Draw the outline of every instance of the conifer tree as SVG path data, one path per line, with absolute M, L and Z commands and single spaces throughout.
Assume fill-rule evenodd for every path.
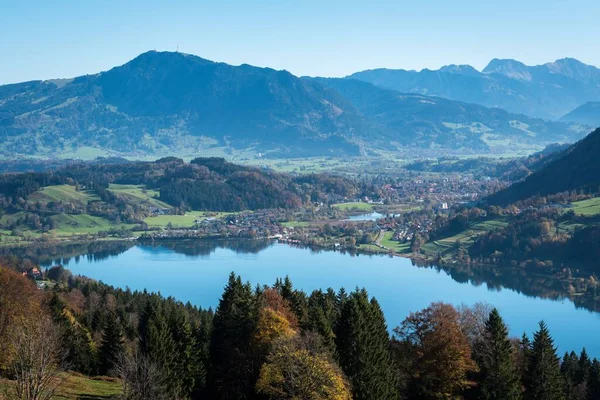
M 175 379 L 173 383 L 177 388 L 177 392 L 186 395 L 192 392 L 196 385 L 196 377 L 204 374 L 203 371 L 204 366 L 201 361 L 197 344 L 190 322 L 184 310 L 179 307 L 175 307 L 169 314 L 169 327 L 174 343 L 174 347 L 176 355 L 174 358 L 174 372 L 173 376 Z
M 586 386 L 587 392 L 587 399 L 589 400 L 600 399 L 600 362 L 595 358 L 591 364 L 591 367 L 589 371 L 589 375 Z
M 567 399 L 574 390 L 578 383 L 576 382 L 577 380 L 579 365 L 579 360 L 575 352 L 571 351 L 572 352 L 565 352 L 561 363 L 560 370 L 564 380 L 565 397 L 566 395 Z
M 304 321 L 306 304 L 305 300 L 305 293 L 294 290 L 293 285 L 289 277 L 287 275 L 281 284 L 280 294 L 283 298 L 289 302 L 291 310 L 293 311 L 296 316 L 297 320 L 301 322 Z
M 376 400 L 398 399 L 398 392 L 395 372 L 391 358 L 389 347 L 389 337 L 384 317 L 380 307 L 375 299 L 370 300 L 365 289 L 357 290 L 349 295 L 347 300 L 343 304 L 336 334 L 336 340 L 340 364 L 344 372 L 351 382 L 354 399 L 359 400 L 378 399 Z
M 481 375 L 480 381 L 482 398 L 499 400 L 506 399 L 521 399 L 521 393 L 520 385 L 515 366 L 513 362 L 512 349 L 508 334 L 508 330 L 497 310 L 495 308 L 490 314 L 488 319 L 485 324 L 485 332 L 481 350 L 479 353 L 478 362 Z
M 560 371 L 560 364 L 559 359 L 556 354 L 556 350 L 553 344 L 553 340 L 545 323 L 543 321 L 539 323 L 540 329 L 534 334 L 534 338 L 529 359 L 528 375 L 526 392 L 527 399 L 536 400 L 562 400 L 566 397 L 564 395 L 563 380 Z
M 334 330 L 337 322 L 337 311 L 335 301 L 335 293 L 333 298 L 319 290 L 312 293 L 308 300 L 308 308 L 307 319 L 304 329 L 318 333 L 323 339 L 324 345 L 329 349 L 332 354 L 336 353 L 335 342 L 335 334 Z
M 198 374 L 195 380 L 195 386 L 194 391 L 199 394 L 206 387 L 208 374 L 210 367 L 210 341 L 212 330 L 213 311 L 209 307 L 209 310 L 201 314 L 199 324 L 195 328 L 194 333 L 198 347 L 198 353 L 199 361 L 202 366 L 198 370 Z
M 122 329 L 115 313 L 111 312 L 107 317 L 102 337 L 101 345 L 99 351 L 99 364 L 100 374 L 106 375 L 113 371 L 116 363 L 124 351 L 124 345 Z
M 531 342 L 526 333 L 523 333 L 522 337 L 518 345 L 518 351 L 516 359 L 517 361 L 517 370 L 520 377 L 523 385 L 526 386 L 528 385 L 527 381 L 529 377 L 528 370 L 529 366 L 529 362 L 531 351 Z
M 177 371 L 175 366 L 176 350 L 175 344 L 171 335 L 168 322 L 162 304 L 157 297 L 153 296 L 147 302 L 142 313 L 140 323 L 140 348 L 142 352 L 151 362 L 160 367 L 166 383 L 168 391 L 172 394 L 177 391 L 176 378 Z
M 576 384 L 581 384 L 586 382 L 589 376 L 590 371 L 592 366 L 592 362 L 586 352 L 585 348 L 583 348 L 578 360 L 578 366 L 577 373 L 575 377 Z
M 257 379 L 260 365 L 254 361 L 251 349 L 252 338 L 256 327 L 258 310 L 257 301 L 249 284 L 243 284 L 241 278 L 232 273 L 225 289 L 214 316 L 210 352 L 211 369 L 209 379 L 211 398 L 238 399 L 250 399 L 254 394 L 254 385 Z

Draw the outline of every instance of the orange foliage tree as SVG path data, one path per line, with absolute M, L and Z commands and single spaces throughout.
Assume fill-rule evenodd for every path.
M 448 399 L 453 398 L 474 384 L 468 378 L 469 374 L 477 370 L 477 366 L 471 357 L 471 348 L 468 340 L 461 328 L 459 312 L 451 305 L 442 303 L 434 303 L 425 309 L 409 315 L 402 324 L 394 330 L 396 337 L 395 348 L 402 353 L 403 364 L 406 374 L 410 377 L 409 390 L 411 394 L 419 398 L 442 399 Z

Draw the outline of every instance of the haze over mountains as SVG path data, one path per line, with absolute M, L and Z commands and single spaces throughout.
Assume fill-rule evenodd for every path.
M 558 119 L 587 101 L 600 101 L 600 69 L 571 58 L 565 58 L 557 61 L 536 66 L 528 66 L 516 60 L 504 59 L 493 59 L 481 72 L 468 65 L 449 65 L 436 70 L 409 71 L 400 69 L 377 69 L 358 72 L 348 77 L 365 81 L 378 86 L 403 92 L 445 97 L 445 98 L 505 109 L 509 111 L 547 119 Z
M 244 150 L 266 153 L 270 156 L 353 155 L 404 148 L 441 149 L 459 152 L 507 152 L 523 146 L 543 146 L 552 142 L 575 141 L 591 130 L 577 123 L 546 121 L 498 109 L 441 98 L 450 96 L 440 92 L 439 97 L 401 93 L 365 82 L 348 79 L 298 78 L 288 72 L 246 65 L 232 66 L 181 53 L 151 51 L 143 54 L 126 64 L 98 74 L 60 80 L 36 81 L 0 86 L 0 153 L 5 156 L 32 155 L 51 157 L 59 155 L 80 154 L 83 147 L 95 155 L 106 154 L 137 156 L 174 154 L 203 155 Z M 473 79 L 491 79 L 509 83 L 518 87 L 525 82 L 538 82 L 538 76 L 514 63 L 497 62 L 492 72 L 480 73 L 469 67 L 447 67 L 437 75 L 457 86 L 461 81 L 465 92 L 478 91 L 472 88 Z M 587 72 L 588 85 L 580 84 L 579 97 L 591 97 L 599 81 L 595 69 L 570 62 L 572 69 L 560 64 L 553 69 L 552 78 L 560 75 L 562 80 L 581 82 Z M 549 100 L 557 89 L 549 83 Z M 488 94 L 481 86 L 483 100 Z M 366 72 L 356 75 L 364 80 Z
M 573 122 L 577 123 L 596 127 L 600 126 L 600 102 L 587 102 L 564 116 L 561 119 L 561 121 L 568 122 Z

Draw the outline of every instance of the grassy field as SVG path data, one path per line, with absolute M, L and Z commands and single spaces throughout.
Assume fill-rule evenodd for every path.
M 381 248 L 373 244 L 362 244 L 358 246 L 358 248 L 363 250 L 375 253 L 389 253 L 389 251 Z
M 580 201 L 572 203 L 573 210 L 575 214 L 579 214 L 587 216 L 591 216 L 600 214 L 600 197 L 595 197 L 597 198 L 593 198 L 586 200 Z
M 93 234 L 109 230 L 113 228 L 118 229 L 130 229 L 134 227 L 134 224 L 116 224 L 104 218 L 85 214 L 71 215 L 63 214 L 59 214 L 51 217 L 56 223 L 55 233 L 60 236 L 69 236 L 79 234 Z
M 67 185 L 58 185 L 54 186 L 50 186 L 44 187 L 38 191 L 28 196 L 28 201 L 33 202 L 40 202 L 44 203 L 61 201 L 66 203 L 73 202 L 77 202 L 86 203 L 92 200 L 98 200 L 99 198 L 91 192 L 84 190 L 77 191 L 75 186 Z
M 438 240 L 426 243 L 422 248 L 422 252 L 430 256 L 434 256 L 439 253 L 443 255 L 451 255 L 456 249 L 456 243 L 458 242 L 466 247 L 472 245 L 475 237 L 488 231 L 504 227 L 508 224 L 505 220 L 499 218 L 490 220 L 478 222 L 470 225 L 470 228 L 455 235 Z
M 400 243 L 397 241 L 392 240 L 394 232 L 386 231 L 383 238 L 379 243 L 387 248 L 392 250 L 397 253 L 405 254 L 410 252 L 410 243 Z
M 170 205 L 159 200 L 158 201 L 159 192 L 151 189 L 146 189 L 141 185 L 110 184 L 109 189 L 110 191 L 123 197 L 128 203 L 137 204 L 142 204 L 151 207 L 170 209 Z
M 144 220 L 149 227 L 167 227 L 170 222 L 173 227 L 177 227 L 188 228 L 193 226 L 195 221 L 204 219 L 210 217 L 220 218 L 231 213 L 223 212 L 192 211 L 191 211 L 183 215 L 165 215 L 149 217 Z
M 75 373 L 64 374 L 62 378 L 64 380 L 52 400 L 89 400 L 118 399 L 122 392 L 120 381 L 110 378 L 91 378 Z M 1 393 L 10 387 L 11 383 L 5 380 L 0 380 L 0 399 L 3 398 Z
M 373 206 L 370 204 L 363 202 L 350 202 L 348 203 L 344 203 L 334 204 L 333 207 L 337 208 L 344 211 L 361 211 L 370 212 L 373 210 Z
M 55 223 L 55 229 L 50 232 L 53 234 L 60 237 L 87 234 L 94 234 L 112 229 L 130 229 L 136 226 L 133 224 L 116 224 L 104 218 L 85 214 L 75 214 L 71 215 L 65 214 L 58 214 L 50 217 Z M 4 225 L 9 224 L 13 221 L 26 215 L 23 211 L 15 214 L 6 214 L 0 217 L 0 223 Z M 0 234 L 4 235 L 3 242 L 11 241 L 12 236 L 12 232 L 8 230 L 0 230 Z M 41 232 L 29 230 L 22 231 L 33 238 L 41 237 Z

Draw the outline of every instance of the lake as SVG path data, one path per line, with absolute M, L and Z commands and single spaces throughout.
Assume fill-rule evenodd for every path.
M 316 251 L 276 243 L 235 241 L 231 242 L 201 241 L 192 243 L 168 244 L 149 246 L 131 244 L 112 252 L 107 251 L 75 257 L 71 254 L 45 261 L 45 265 L 61 262 L 76 274 L 84 275 L 118 287 L 154 291 L 206 308 L 216 307 L 231 270 L 254 285 L 273 284 L 278 277 L 289 276 L 296 287 L 309 293 L 315 289 L 333 287 L 336 291 L 341 287 L 351 290 L 357 287 L 364 287 L 380 302 L 390 329 L 400 324 L 409 313 L 427 307 L 431 302 L 442 301 L 456 305 L 463 303 L 469 305 L 483 300 L 497 307 L 509 326 L 511 334 L 520 337 L 524 331 L 531 337 L 541 319 L 548 324 L 561 356 L 567 350 L 580 351 L 584 346 L 592 356 L 600 357 L 600 314 L 576 307 L 569 299 L 550 299 L 533 296 L 538 288 L 520 274 L 499 281 L 497 274 L 487 273 L 472 276 L 463 272 L 450 273 L 435 268 L 414 266 L 411 260 L 397 257 L 358 255 L 328 251 Z
M 355 215 L 350 216 L 345 220 L 348 221 L 375 221 L 384 217 L 386 216 L 382 214 L 377 212 L 372 212 L 370 213 L 366 213 Z

